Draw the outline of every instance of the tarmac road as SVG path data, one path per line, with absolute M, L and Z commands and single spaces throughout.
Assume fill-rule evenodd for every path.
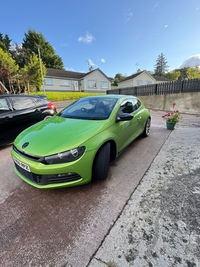
M 92 183 L 85 186 L 55 190 L 38 190 L 21 181 L 13 172 L 13 164 L 10 155 L 11 145 L 0 150 L 0 267 L 21 266 L 89 267 L 162 266 L 198 266 L 197 243 L 199 236 L 199 204 L 198 200 L 199 176 L 197 165 L 199 166 L 199 146 L 195 145 L 199 138 L 199 117 L 187 115 L 177 129 L 172 132 L 165 129 L 164 123 L 161 119 L 162 112 L 152 112 L 152 124 L 151 135 L 144 139 L 140 138 L 130 145 L 126 151 L 111 165 L 108 180 Z M 180 188 L 183 182 L 184 192 L 184 197 L 187 192 L 188 181 L 184 180 L 175 187 L 173 183 L 176 177 L 180 178 L 181 174 L 190 174 L 191 169 L 193 174 L 191 181 L 194 181 L 191 192 L 192 210 L 189 217 L 194 219 L 192 236 L 189 221 L 185 221 L 183 217 L 177 219 L 181 208 L 188 198 L 182 198 L 182 206 L 178 205 L 180 199 L 170 197 Z M 194 245 L 190 250 L 190 256 L 184 258 L 181 251 L 183 240 L 178 247 L 176 244 L 182 234 L 188 243 L 194 241 Z M 176 265 L 170 265 L 169 254 L 171 248 L 172 254 Z M 192 134 L 192 142 L 187 141 L 188 136 Z M 184 232 L 177 235 L 175 230 L 180 231 L 180 229 Z M 167 244 L 166 250 L 162 252 L 161 248 Z M 187 209 L 184 209 L 182 215 L 187 215 Z M 169 265 L 163 265 L 168 258 Z M 161 243 L 166 239 L 172 242 Z M 177 214 L 177 218 L 170 215 Z M 186 230 L 189 235 L 185 236 Z M 184 253 L 187 254 L 184 246 Z M 197 196 L 194 201 L 193 196 Z M 186 261 L 188 265 L 184 265 Z

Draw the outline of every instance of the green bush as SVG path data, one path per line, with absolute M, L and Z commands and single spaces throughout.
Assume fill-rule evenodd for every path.
M 48 100 L 53 101 L 61 101 L 77 99 L 87 96 L 97 95 L 101 95 L 104 93 L 95 93 L 79 92 L 46 92 L 46 96 Z M 39 92 L 34 95 L 44 95 L 44 93 L 43 92 Z

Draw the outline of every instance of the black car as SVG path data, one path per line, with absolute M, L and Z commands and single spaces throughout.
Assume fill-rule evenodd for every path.
M 4 145 L 13 141 L 20 132 L 30 126 L 37 122 L 54 115 L 57 113 L 55 105 L 44 97 L 42 96 L 18 95 L 0 95 L 0 146 Z

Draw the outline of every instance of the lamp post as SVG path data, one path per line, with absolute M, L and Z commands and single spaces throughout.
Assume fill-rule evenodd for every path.
M 42 66 L 41 58 L 40 51 L 40 47 L 38 47 L 38 51 L 40 66 L 40 68 L 42 80 L 42 87 L 45 97 L 46 95 L 46 93 L 44 87 L 44 80 Z

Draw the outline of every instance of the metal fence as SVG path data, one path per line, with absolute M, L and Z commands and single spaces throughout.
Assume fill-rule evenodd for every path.
M 118 94 L 133 95 L 137 96 L 152 95 L 161 95 L 170 94 L 183 93 L 200 92 L 200 79 L 190 79 L 192 80 L 187 80 L 171 82 L 162 83 L 138 86 L 133 87 L 119 88 L 108 90 L 107 89 L 107 94 Z

